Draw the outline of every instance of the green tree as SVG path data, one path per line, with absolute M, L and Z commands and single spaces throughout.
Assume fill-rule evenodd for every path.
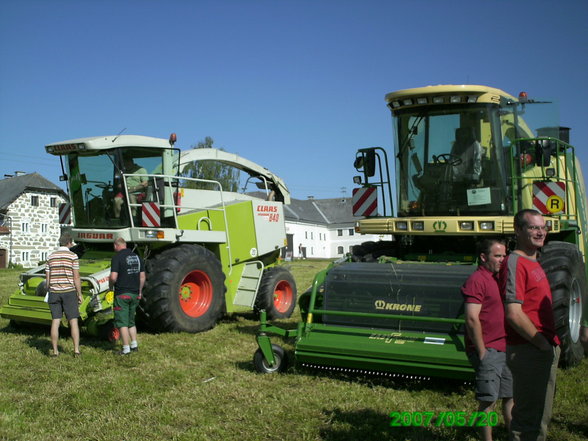
M 205 161 L 193 161 L 185 165 L 182 170 L 182 176 L 187 177 L 217 181 L 221 184 L 224 191 L 236 192 L 238 190 L 240 178 L 240 170 L 228 165 L 211 160 Z M 187 188 L 193 188 L 214 190 L 219 188 L 214 185 L 206 183 L 194 181 L 186 181 L 183 186 Z M 214 141 L 212 137 L 206 136 L 203 141 L 199 141 L 196 145 L 190 146 L 195 149 L 202 148 L 213 148 Z M 219 149 L 225 151 L 222 147 Z

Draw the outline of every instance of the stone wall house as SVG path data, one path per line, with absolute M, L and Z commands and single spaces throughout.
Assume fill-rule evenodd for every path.
M 64 190 L 37 173 L 25 174 L 16 173 L 17 175 L 4 178 L 0 182 L 0 268 L 5 267 L 10 263 L 27 267 L 35 267 L 40 261 L 45 261 L 48 255 L 57 248 L 61 229 L 58 212 L 60 205 L 68 200 L 67 195 Z

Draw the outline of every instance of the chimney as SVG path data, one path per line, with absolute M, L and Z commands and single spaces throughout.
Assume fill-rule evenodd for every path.
M 14 174 L 14 176 L 21 176 L 26 175 L 26 172 L 22 171 L 15 171 Z

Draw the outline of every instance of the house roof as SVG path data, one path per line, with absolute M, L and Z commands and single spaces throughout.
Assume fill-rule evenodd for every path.
M 292 221 L 306 222 L 325 225 L 347 224 L 356 222 L 358 218 L 353 216 L 352 209 L 352 199 L 343 197 L 342 198 L 324 199 L 308 199 L 306 200 L 292 199 L 291 204 L 284 206 L 286 219 Z
M 48 180 L 36 172 L 34 173 L 10 177 L 0 180 L 0 210 L 4 210 L 21 195 L 24 191 L 43 191 L 56 193 L 67 197 L 65 192 L 59 187 Z

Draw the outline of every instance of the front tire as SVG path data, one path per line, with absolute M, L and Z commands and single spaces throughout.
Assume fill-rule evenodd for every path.
M 580 338 L 580 328 L 583 302 L 587 302 L 587 287 L 585 270 L 581 255 L 578 249 L 574 244 L 563 242 L 549 242 L 542 250 L 539 260 L 549 280 L 552 294 L 554 320 L 557 333 L 561 341 L 561 355 L 560 362 L 563 367 L 575 366 L 583 359 L 584 353 Z
M 117 342 L 120 338 L 120 330 L 114 326 L 114 320 L 110 320 L 104 324 L 99 327 L 99 335 L 101 339 L 107 340 L 112 343 Z
M 256 313 L 265 308 L 269 320 L 286 318 L 290 317 L 296 305 L 297 291 L 296 284 L 290 272 L 285 267 L 273 267 L 264 271 L 255 303 L 255 307 Z
M 145 288 L 145 298 L 144 307 L 149 326 L 156 331 L 186 332 L 197 333 L 213 328 L 224 312 L 225 296 L 224 274 L 219 259 L 211 252 L 202 246 L 185 244 L 166 250 L 147 262 L 147 282 Z
M 272 350 L 275 362 L 276 363 L 272 366 L 267 362 L 262 352 L 259 348 L 255 352 L 253 360 L 254 366 L 257 372 L 266 374 L 271 373 L 280 372 L 284 372 L 287 368 L 288 363 L 286 354 L 283 348 L 276 344 L 272 344 Z

